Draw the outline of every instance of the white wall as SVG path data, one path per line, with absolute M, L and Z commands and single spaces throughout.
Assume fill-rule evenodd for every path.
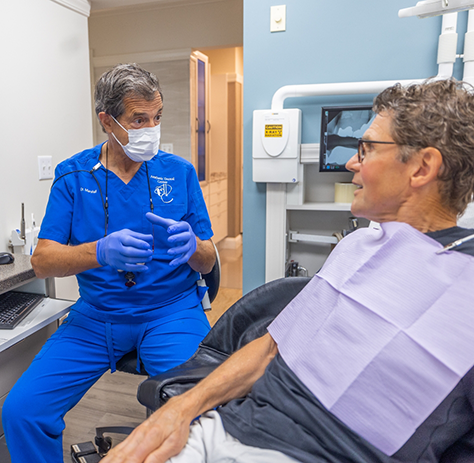
M 88 31 L 87 17 L 50 0 L 11 0 L 2 2 L 0 9 L 0 50 L 1 64 L 0 83 L 2 108 L 0 112 L 1 165 L 0 194 L 0 250 L 6 250 L 12 228 L 19 228 L 20 222 L 21 202 L 25 203 L 27 226 L 30 225 L 30 215 L 34 212 L 37 224 L 41 223 L 48 198 L 51 181 L 38 181 L 37 157 L 43 155 L 53 156 L 53 167 L 64 159 L 92 145 L 92 131 Z

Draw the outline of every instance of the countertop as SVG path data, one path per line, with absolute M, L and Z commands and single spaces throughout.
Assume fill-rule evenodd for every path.
M 0 294 L 27 282 L 34 280 L 36 277 L 34 271 L 31 266 L 30 260 L 31 256 L 19 254 L 14 254 L 15 261 L 10 264 L 0 265 Z

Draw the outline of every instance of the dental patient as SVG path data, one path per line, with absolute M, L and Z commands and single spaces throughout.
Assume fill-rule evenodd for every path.
M 407 87 L 396 85 L 385 90 L 373 101 L 376 117 L 359 142 L 358 152 L 346 163 L 357 186 L 351 208 L 353 214 L 381 224 L 377 227 L 360 229 L 344 238 L 332 252 L 322 269 L 271 323 L 266 334 L 242 348 L 190 391 L 169 400 L 102 461 L 106 463 L 289 462 L 414 463 L 474 461 L 474 313 L 472 309 L 474 272 L 474 231 L 456 226 L 474 193 L 474 94 L 466 85 L 452 79 L 433 81 Z

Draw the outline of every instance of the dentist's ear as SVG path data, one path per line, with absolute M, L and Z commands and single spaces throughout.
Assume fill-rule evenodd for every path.
M 113 120 L 112 116 L 104 112 L 100 112 L 98 115 L 100 122 L 106 133 L 111 133 L 112 131 L 112 126 Z

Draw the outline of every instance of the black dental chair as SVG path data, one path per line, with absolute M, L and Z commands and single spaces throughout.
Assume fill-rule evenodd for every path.
M 193 357 L 181 365 L 161 374 L 145 380 L 139 387 L 137 396 L 139 401 L 149 409 L 154 411 L 163 405 L 170 398 L 184 392 L 192 387 L 216 368 L 234 352 L 266 332 L 266 328 L 276 316 L 304 287 L 311 279 L 306 277 L 290 277 L 273 281 L 257 288 L 243 297 L 225 312 L 202 342 Z M 471 429 L 464 437 L 448 448 L 440 458 L 439 463 L 474 463 L 474 429 Z
M 224 313 L 201 343 L 193 356 L 181 365 L 144 381 L 139 387 L 137 395 L 139 402 L 146 407 L 149 412 L 155 411 L 171 397 L 182 393 L 189 389 L 206 376 L 230 356 L 234 352 L 253 340 L 265 334 L 266 328 L 275 317 L 303 288 L 311 279 L 306 277 L 279 278 L 255 289 L 243 297 L 233 305 Z M 96 428 L 95 442 L 101 455 L 105 455 L 111 447 L 112 442 L 110 437 L 104 435 L 110 433 L 129 434 L 134 428 L 120 426 Z M 117 364 L 118 370 L 136 374 L 136 351 L 123 357 Z M 76 463 L 79 448 L 95 450 L 93 443 L 79 444 L 72 448 L 73 460 Z M 98 454 L 87 456 L 84 462 L 93 462 L 101 460 Z M 206 279 L 206 283 L 210 288 L 210 282 Z M 144 371 L 143 365 L 141 369 L 143 375 Z
M 146 380 L 140 384 L 137 395 L 139 402 L 151 411 L 157 410 L 171 398 L 184 392 L 191 388 L 215 369 L 233 353 L 248 343 L 266 333 L 266 328 L 279 313 L 306 285 L 311 279 L 307 277 L 289 277 L 273 281 L 260 286 L 244 296 L 227 310 L 216 323 L 207 336 L 203 339 L 194 355 L 187 361 L 176 367 Z M 474 428 L 460 440 L 447 449 L 440 459 L 438 463 L 472 463 L 474 459 Z M 98 437 L 104 441 L 110 438 L 102 436 L 104 432 L 121 432 L 120 430 L 108 428 L 98 428 Z M 100 449 L 104 455 L 110 446 Z M 131 358 L 132 365 L 136 355 Z M 131 373 L 136 373 L 132 367 Z M 133 431 L 129 427 L 128 432 Z
M 207 336 L 203 339 L 194 355 L 186 362 L 181 365 L 146 380 L 139 387 L 137 396 L 139 401 L 149 409 L 153 411 L 162 406 L 170 397 L 181 394 L 192 387 L 216 368 L 232 354 L 251 341 L 266 333 L 266 328 L 279 313 L 303 288 L 311 279 L 307 277 L 292 277 L 275 280 L 255 289 L 243 297 L 228 309 L 216 323 Z

